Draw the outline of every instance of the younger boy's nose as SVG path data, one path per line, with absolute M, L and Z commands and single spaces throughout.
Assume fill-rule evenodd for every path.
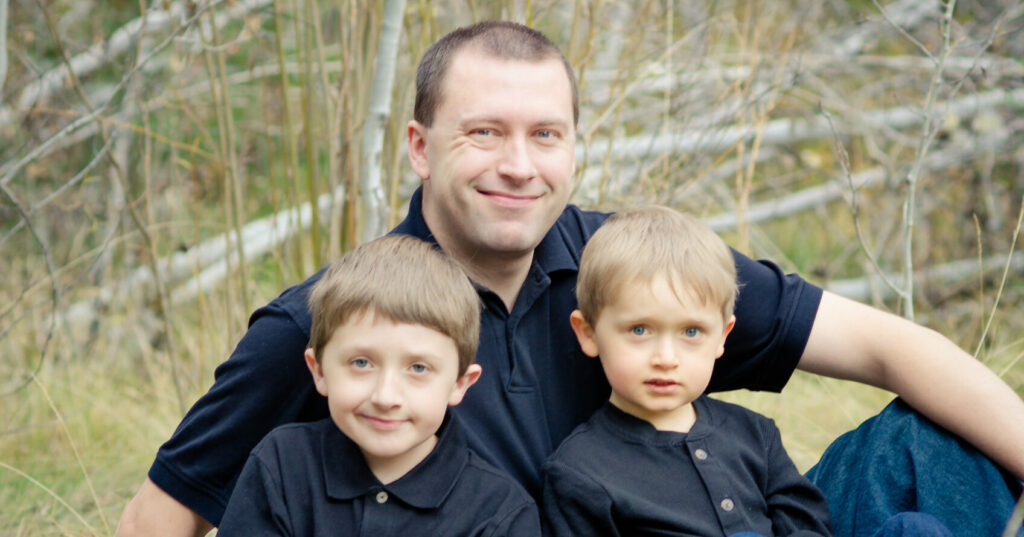
M 662 338 L 658 343 L 655 354 L 652 357 L 652 366 L 665 369 L 671 369 L 679 366 L 675 345 L 666 338 Z

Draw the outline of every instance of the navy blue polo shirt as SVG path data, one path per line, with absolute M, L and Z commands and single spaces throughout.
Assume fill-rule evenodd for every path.
M 611 392 L 598 361 L 583 354 L 569 325 L 569 315 L 576 306 L 575 291 L 580 255 L 587 241 L 609 215 L 568 206 L 537 248 L 531 267 L 511 312 L 495 293 L 478 286 L 483 305 L 480 343 L 476 361 L 482 365 L 483 375 L 454 410 L 462 421 L 470 447 L 493 465 L 509 473 L 536 497 L 540 491 L 540 466 L 565 437 L 605 402 Z M 248 329 L 229 359 L 216 368 L 214 386 L 192 407 L 170 439 L 159 450 L 148 476 L 156 485 L 216 525 L 249 452 L 271 429 L 282 424 L 327 418 L 326 400 L 316 392 L 303 358 L 311 323 L 306 301 L 309 289 L 319 278 L 322 270 L 253 313 Z M 709 390 L 717 391 L 741 388 L 780 391 L 799 362 L 822 294 L 820 289 L 766 261 L 755 261 L 735 252 L 741 290 L 735 307 L 736 321 L 722 358 L 717 359 Z M 437 244 L 422 216 L 420 190 L 411 197 L 407 218 L 391 232 L 406 234 Z
M 550 458 L 544 468 L 543 512 L 545 535 L 552 537 L 592 536 L 726 536 L 745 531 L 763 535 L 813 537 L 830 536 L 829 509 L 822 492 L 798 471 L 782 445 L 778 429 L 770 419 L 739 406 L 703 397 L 696 399 L 697 421 L 688 433 L 661 431 L 607 402 L 587 423 L 578 427 Z
M 469 450 L 457 421 L 448 415 L 438 432 L 438 443 L 428 456 L 400 479 L 384 485 L 373 475 L 357 445 L 344 435 L 331 419 L 278 427 L 258 444 L 245 464 L 225 512 L 218 534 L 223 537 L 268 535 L 321 536 L 414 537 L 418 536 L 533 537 L 540 535 L 540 523 L 536 504 L 520 485 Z

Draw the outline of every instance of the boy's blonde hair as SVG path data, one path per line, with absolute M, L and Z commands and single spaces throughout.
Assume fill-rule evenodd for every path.
M 653 206 L 615 214 L 600 227 L 588 242 L 582 254 L 576 293 L 580 311 L 589 324 L 595 324 L 603 308 L 610 302 L 616 300 L 623 285 L 640 282 L 649 283 L 660 276 L 666 277 L 676 294 L 689 292 L 706 304 L 720 306 L 724 321 L 730 319 L 738 290 L 735 263 L 731 251 L 721 238 L 696 218 L 665 207 Z
M 395 322 L 422 325 L 444 334 L 453 340 L 458 350 L 460 377 L 474 360 L 478 344 L 480 325 L 480 300 L 470 281 L 455 260 L 429 244 L 411 236 L 389 235 L 356 247 L 330 266 L 310 291 L 308 303 L 313 318 L 309 346 L 313 349 L 317 362 L 321 360 L 323 349 L 338 327 L 359 314 L 380 315 Z

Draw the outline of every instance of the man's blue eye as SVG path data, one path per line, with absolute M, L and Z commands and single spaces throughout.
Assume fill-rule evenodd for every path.
M 487 136 L 491 134 L 491 130 L 490 129 L 480 128 L 482 129 L 477 129 L 473 131 L 474 134 Z
M 549 130 L 543 130 L 538 132 L 538 136 L 545 138 L 549 138 L 554 136 L 553 132 Z

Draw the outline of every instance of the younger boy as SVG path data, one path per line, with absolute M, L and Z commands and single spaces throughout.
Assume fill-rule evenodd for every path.
M 536 537 L 540 531 L 537 507 L 522 487 L 469 450 L 456 419 L 446 408 L 459 403 L 481 374 L 481 367 L 473 363 L 479 338 L 479 299 L 471 283 L 455 262 L 426 243 L 412 237 L 392 235 L 361 245 L 329 267 L 308 295 L 313 324 L 305 360 L 319 393 L 327 397 L 331 419 L 280 426 L 253 449 L 227 506 L 218 536 L 250 535 L 505 536 Z
M 703 396 L 716 359 L 723 354 L 725 338 L 734 325 L 733 307 L 737 291 L 735 265 L 730 250 L 719 237 L 695 219 L 666 208 L 652 207 L 614 215 L 595 233 L 582 254 L 577 289 L 579 308 L 571 314 L 571 323 L 585 355 L 599 357 L 613 392 L 608 402 L 564 441 L 545 465 L 543 503 L 545 533 L 555 536 L 586 535 L 698 535 L 706 537 L 751 532 L 764 535 L 830 535 L 828 507 L 820 491 L 799 473 L 781 445 L 779 433 L 772 421 L 751 411 Z

